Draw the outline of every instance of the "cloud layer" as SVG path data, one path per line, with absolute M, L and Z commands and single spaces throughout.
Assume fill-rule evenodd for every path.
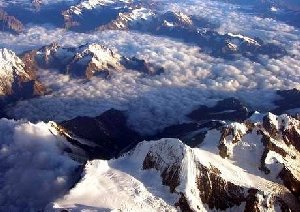
M 58 140 L 50 133 L 48 125 L 41 122 L 37 124 L 25 123 L 1 119 L 0 122 L 0 211 L 37 211 L 43 209 L 47 204 L 66 192 L 72 184 L 73 179 L 71 177 L 78 164 L 63 154 L 58 145 Z

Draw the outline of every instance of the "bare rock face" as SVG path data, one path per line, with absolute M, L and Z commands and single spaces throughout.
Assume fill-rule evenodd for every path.
M 283 211 L 290 207 L 295 208 L 298 203 L 295 203 L 296 199 L 289 194 L 289 198 L 285 199 L 284 195 L 277 194 L 262 188 L 251 187 L 250 185 L 245 186 L 243 183 L 239 183 L 235 180 L 230 180 L 224 172 L 227 168 L 226 162 L 220 166 L 220 164 L 213 162 L 208 157 L 207 162 L 203 159 L 206 155 L 197 150 L 191 149 L 181 143 L 177 143 L 173 140 L 164 139 L 146 145 L 150 145 L 149 149 L 147 148 L 147 153 L 143 162 L 143 170 L 153 169 L 159 172 L 162 180 L 162 184 L 170 187 L 170 192 L 178 194 L 178 201 L 175 205 L 183 211 L 202 211 L 204 208 L 212 210 L 229 210 L 237 207 L 241 211 L 258 211 L 271 210 L 278 206 Z M 139 144 L 133 152 L 140 151 L 144 152 L 145 150 L 141 150 L 143 144 Z M 289 200 L 290 197 L 293 201 Z
M 34 50 L 27 54 L 33 54 L 34 62 L 38 67 L 45 68 L 59 69 L 62 73 L 67 74 L 73 77 L 90 79 L 96 75 L 100 75 L 106 78 L 110 77 L 114 72 L 119 72 L 124 71 L 128 69 L 135 70 L 145 74 L 151 75 L 163 73 L 164 69 L 163 68 L 146 62 L 146 61 L 136 58 L 137 57 L 128 58 L 102 45 L 98 44 L 89 44 L 80 46 L 77 48 L 64 48 L 55 43 L 48 46 L 45 46 L 38 50 Z
M 0 23 L 2 23 L 4 29 L 10 30 L 16 33 L 20 33 L 24 30 L 24 26 L 23 26 L 22 22 L 13 16 L 11 16 L 6 12 L 2 9 L 0 7 Z
M 230 182 L 226 182 L 222 177 L 220 177 L 221 172 L 217 168 L 213 167 L 208 168 L 200 164 L 199 163 L 198 167 L 200 171 L 197 180 L 197 185 L 200 192 L 200 197 L 203 203 L 207 204 L 210 209 L 227 210 L 225 209 L 230 208 L 236 205 L 239 205 L 246 200 L 244 192 L 244 188 L 235 184 Z

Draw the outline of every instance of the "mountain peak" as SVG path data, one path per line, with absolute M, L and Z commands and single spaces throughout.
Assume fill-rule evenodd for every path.
M 25 65 L 21 59 L 12 51 L 5 48 L 4 49 L 0 49 L 0 95 L 5 95 L 9 93 L 11 93 L 12 85 L 13 82 L 15 77 L 23 77 L 28 78 L 28 74 L 24 71 Z
M 273 210 L 277 207 L 294 209 L 298 206 L 294 196 L 283 186 L 277 183 L 252 174 L 243 169 L 236 164 L 217 155 L 212 152 L 198 148 L 190 148 L 177 139 L 162 139 L 155 141 L 145 141 L 138 144 L 133 150 L 117 159 L 107 161 L 101 160 L 90 161 L 87 165 L 82 180 L 62 199 L 57 200 L 54 205 L 55 208 L 73 208 L 75 203 L 82 205 L 90 205 L 96 208 L 104 205 L 109 208 L 115 209 L 126 210 L 130 209 L 135 210 L 141 207 L 145 210 L 152 210 L 159 206 L 161 210 L 167 210 L 174 211 L 180 209 L 184 211 L 223 210 L 229 210 L 233 209 L 253 211 L 256 207 L 262 210 Z M 105 197 L 108 188 L 110 193 L 119 200 L 117 203 Z M 80 198 L 84 193 L 88 193 L 84 198 Z M 93 188 L 89 186 L 93 181 Z M 102 185 L 110 185 L 109 188 Z M 120 198 L 124 196 L 125 194 L 126 198 Z
M 12 51 L 8 49 L 4 48 L 2 49 L 0 49 L 0 66 L 1 72 L 3 75 L 3 71 L 6 70 L 8 71 L 6 72 L 12 72 L 21 73 L 25 74 L 24 70 L 23 72 L 24 66 L 24 64 L 20 58 Z
M 32 59 L 29 54 L 25 54 L 25 55 L 21 60 L 13 51 L 3 48 L 5 49 L 0 49 L 0 96 L 10 96 L 17 99 L 22 98 L 27 98 L 33 95 L 39 95 L 45 92 L 45 88 L 36 79 L 36 71 L 33 65 L 31 67 Z
M 74 61 L 83 60 L 87 57 L 91 57 L 91 62 L 95 65 L 97 69 L 101 69 L 103 70 L 107 69 L 114 68 L 117 70 L 121 69 L 120 66 L 121 66 L 120 61 L 122 58 L 122 56 L 108 48 L 103 45 L 92 43 L 93 44 L 89 44 L 79 47 L 79 50 L 74 57 Z

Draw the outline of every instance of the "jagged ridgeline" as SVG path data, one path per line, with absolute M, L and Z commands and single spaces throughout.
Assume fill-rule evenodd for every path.
M 126 116 L 122 111 L 110 110 L 96 118 L 81 117 L 59 124 L 51 123 L 51 128 L 54 134 L 64 137 L 68 142 L 66 151 L 73 157 L 82 160 L 88 157 L 101 158 L 87 162 L 83 173 L 84 177 L 64 198 L 57 201 L 54 205 L 60 209 L 71 207 L 75 202 L 84 205 L 97 199 L 98 205 L 107 204 L 111 207 L 128 208 L 135 210 L 147 209 L 193 211 L 214 210 L 263 211 L 267 210 L 296 211 L 299 206 L 300 182 L 300 168 L 298 160 L 299 156 L 300 120 L 287 115 L 277 116 L 271 113 L 265 114 L 254 113 L 251 117 L 242 122 L 222 122 L 218 125 L 198 125 L 197 129 L 190 129 L 179 139 L 164 139 L 139 142 L 145 139 L 137 133 L 126 128 Z M 103 160 L 108 157 L 107 150 L 103 145 L 108 146 L 115 151 L 117 159 Z M 105 193 L 109 192 L 120 200 L 107 199 Z M 91 183 L 102 188 L 95 190 L 90 190 Z M 106 188 L 102 184 L 116 186 L 113 190 Z M 170 136 L 161 132 L 156 138 Z M 85 199 L 78 199 L 83 193 L 87 195 Z M 127 139 L 134 142 L 124 143 Z M 199 133 L 204 135 L 200 140 Z M 189 141 L 193 141 L 192 147 Z M 132 150 L 124 154 L 128 149 Z

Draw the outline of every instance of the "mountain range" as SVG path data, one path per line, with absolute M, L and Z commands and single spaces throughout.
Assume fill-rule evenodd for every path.
M 29 212 L 156 211 L 193 211 L 298 212 L 300 207 L 300 32 L 300 3 L 292 0 L 214 0 L 210 1 L 146 0 L 22 0 L 0 1 L 0 211 Z

